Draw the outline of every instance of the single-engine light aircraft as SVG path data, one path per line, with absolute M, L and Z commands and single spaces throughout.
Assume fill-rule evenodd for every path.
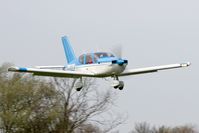
M 184 63 L 165 65 L 148 67 L 144 68 L 130 69 L 126 69 L 127 63 L 128 65 L 128 60 L 116 56 L 111 53 L 107 52 L 102 52 L 88 53 L 80 55 L 79 58 L 76 57 L 74 52 L 68 40 L 67 36 L 63 36 L 65 37 L 62 37 L 62 41 L 67 61 L 67 65 L 59 66 L 37 66 L 32 68 L 20 67 L 13 66 L 9 68 L 8 67 L 8 71 L 31 73 L 34 75 L 43 76 L 61 77 L 72 78 L 78 78 L 80 79 L 78 83 L 76 85 L 76 90 L 79 91 L 81 90 L 83 86 L 82 79 L 84 77 L 90 77 L 101 78 L 112 77 L 113 79 L 111 87 L 118 88 L 118 89 L 122 90 L 124 86 L 124 82 L 119 80 L 119 77 L 140 74 L 155 72 L 162 70 L 186 67 L 190 65 L 190 63 Z

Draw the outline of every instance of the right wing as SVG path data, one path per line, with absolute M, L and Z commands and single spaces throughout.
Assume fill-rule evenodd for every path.
M 157 66 L 142 68 L 132 69 L 128 69 L 124 71 L 120 74 L 117 76 L 126 76 L 131 75 L 142 74 L 147 73 L 156 72 L 160 70 L 172 69 L 177 68 L 186 67 L 190 66 L 190 65 L 189 61 L 188 63 L 175 64 L 165 65 Z

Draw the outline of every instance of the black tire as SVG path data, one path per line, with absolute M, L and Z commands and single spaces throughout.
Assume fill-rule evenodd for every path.
M 118 87 L 119 86 L 114 86 L 114 89 L 117 89 Z
M 76 88 L 76 91 L 79 91 L 83 88 Z
M 119 90 L 123 90 L 124 87 L 119 87 Z

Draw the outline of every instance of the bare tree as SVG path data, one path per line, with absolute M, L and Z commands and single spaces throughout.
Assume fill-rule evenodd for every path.
M 78 79 L 55 78 L 43 80 L 40 78 L 36 78 L 31 75 L 25 75 L 16 73 L 12 74 L 7 72 L 7 68 L 10 64 L 6 64 L 0 67 L 0 128 L 1 132 L 16 132 L 24 133 L 22 132 L 38 133 L 42 132 L 43 133 L 53 132 L 58 133 L 105 133 L 110 131 L 120 124 L 124 121 L 123 116 L 117 114 L 112 113 L 109 111 L 113 104 L 116 98 L 115 93 L 111 90 L 100 89 L 95 83 L 95 80 L 90 78 L 85 78 L 83 81 L 84 87 L 81 91 L 77 92 L 74 86 L 78 83 Z
M 77 83 L 78 85 L 78 79 L 53 78 L 52 81 L 55 84 L 60 96 L 62 100 L 61 103 L 62 105 L 61 116 L 59 119 L 59 124 L 58 124 L 60 132 L 67 133 L 71 133 L 81 131 L 85 125 L 90 125 L 91 122 L 96 128 L 96 125 L 106 125 L 106 128 L 102 131 L 100 132 L 107 132 L 114 128 L 123 122 L 122 116 L 118 116 L 110 120 L 102 119 L 101 115 L 110 109 L 110 108 L 113 103 L 115 96 L 111 90 L 106 90 L 104 93 L 102 89 L 100 91 L 95 83 L 95 80 L 91 78 L 84 78 L 83 81 L 84 88 L 80 91 L 76 91 L 75 86 Z

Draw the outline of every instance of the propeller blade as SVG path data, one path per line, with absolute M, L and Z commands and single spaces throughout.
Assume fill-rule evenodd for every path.
M 121 45 L 118 45 L 114 46 L 112 50 L 115 55 L 120 58 L 122 58 L 122 46 Z

